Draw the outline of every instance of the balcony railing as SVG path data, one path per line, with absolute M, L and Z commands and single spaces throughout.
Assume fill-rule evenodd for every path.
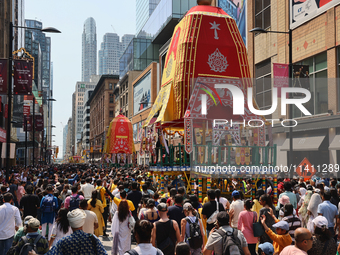
M 277 149 L 276 145 L 272 146 L 214 146 L 209 144 L 207 145 L 195 145 L 191 154 L 187 154 L 184 148 L 184 145 L 178 145 L 176 146 L 170 145 L 167 151 L 164 147 L 156 148 L 156 154 L 151 156 L 150 166 L 190 166 L 191 159 L 193 164 L 198 164 L 202 166 L 221 165 L 227 165 L 239 167 L 242 166 L 269 166 L 267 165 L 276 166 L 276 155 Z

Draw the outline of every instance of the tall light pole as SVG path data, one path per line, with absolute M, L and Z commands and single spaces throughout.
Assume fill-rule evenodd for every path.
M 10 154 L 10 150 L 11 126 L 11 122 L 12 114 L 11 110 L 12 106 L 12 73 L 13 71 L 12 66 L 13 55 L 12 57 L 13 47 L 13 28 L 21 28 L 25 29 L 38 30 L 43 32 L 60 33 L 62 33 L 60 31 L 52 27 L 42 28 L 44 29 L 26 27 L 20 26 L 14 26 L 12 22 L 9 22 L 9 34 L 8 39 L 9 37 L 8 48 L 8 68 L 7 101 L 7 106 L 8 104 L 7 111 L 8 109 L 7 115 L 8 119 L 7 120 L 6 141 L 6 181 L 8 184 L 9 180 L 9 168 Z
M 284 34 L 288 34 L 289 38 L 289 87 L 292 87 L 293 70 L 292 47 L 292 29 L 289 29 L 288 32 L 282 31 L 270 31 L 257 27 L 253 29 L 248 32 L 257 33 L 271 33 Z M 293 122 L 292 120 L 290 121 L 289 134 L 289 151 L 288 166 L 292 165 L 293 163 Z M 293 118 L 293 109 L 292 104 L 289 104 L 289 119 L 294 119 Z M 289 98 L 293 98 L 292 94 L 290 92 L 289 97 Z

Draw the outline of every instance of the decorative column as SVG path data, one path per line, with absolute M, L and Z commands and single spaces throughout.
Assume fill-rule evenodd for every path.
M 163 196 L 164 192 L 164 173 L 162 170 L 161 175 L 161 193 Z
M 252 179 L 252 198 L 254 201 L 256 194 L 256 182 L 254 176 Z
M 277 206 L 278 197 L 277 186 L 277 175 L 274 175 L 274 180 L 273 178 L 274 186 L 274 205 Z
M 193 178 L 191 178 L 191 194 L 194 194 L 195 190 L 195 179 Z
M 208 177 L 207 180 L 207 191 L 211 189 L 211 177 Z
M 266 194 L 266 181 L 265 176 L 263 176 L 262 181 L 262 186 L 263 192 L 264 190 Z
M 198 194 L 199 202 L 201 203 L 203 202 L 202 193 L 202 176 L 199 176 L 198 183 Z

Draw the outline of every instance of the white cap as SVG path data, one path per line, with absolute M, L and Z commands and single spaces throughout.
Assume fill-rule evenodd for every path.
M 318 216 L 314 219 L 313 220 L 313 224 L 317 227 L 322 229 L 324 228 L 328 228 L 328 220 L 323 216 Z

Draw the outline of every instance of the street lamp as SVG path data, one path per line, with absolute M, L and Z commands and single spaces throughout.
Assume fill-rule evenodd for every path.
M 13 50 L 13 27 L 18 28 L 29 29 L 36 30 L 44 32 L 57 33 L 61 33 L 60 31 L 52 27 L 42 28 L 44 29 L 26 27 L 20 26 L 14 26 L 12 22 L 9 22 L 9 34 L 8 39 L 9 37 L 8 48 L 8 68 L 7 101 L 8 109 L 7 113 L 8 121 L 7 119 L 6 141 L 6 182 L 9 183 L 9 171 L 10 149 L 11 127 L 12 109 L 11 111 L 12 97 L 12 74 L 13 70 L 12 69 L 13 67 L 12 62 L 13 58 L 12 54 Z
M 293 72 L 292 67 L 293 69 L 292 63 L 293 59 L 292 58 L 292 29 L 289 29 L 288 32 L 282 31 L 273 31 L 267 30 L 257 27 L 249 31 L 249 32 L 254 33 L 271 33 L 284 34 L 288 34 L 289 38 L 289 87 L 292 87 L 292 78 Z M 294 122 L 290 121 L 289 134 L 289 155 L 288 164 L 290 167 L 293 163 L 293 123 Z M 293 109 L 292 104 L 289 104 L 289 118 L 292 119 L 293 117 Z M 291 93 L 290 92 L 289 97 L 289 98 L 293 98 Z

